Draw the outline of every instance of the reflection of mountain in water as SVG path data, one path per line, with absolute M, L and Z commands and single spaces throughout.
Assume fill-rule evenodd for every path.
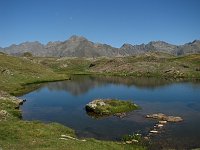
M 80 95 L 87 92 L 89 90 L 95 87 L 100 86 L 104 86 L 102 85 L 107 83 L 100 82 L 90 77 L 86 77 L 82 76 L 81 77 L 73 78 L 72 80 L 59 82 L 51 83 L 47 85 L 48 89 L 53 90 L 64 90 L 69 92 L 74 95 Z
M 51 83 L 47 85 L 48 89 L 51 90 L 64 90 L 69 92 L 74 95 L 80 95 L 87 92 L 88 91 L 93 88 L 96 87 L 104 86 L 108 84 L 122 85 L 131 86 L 135 86 L 139 88 L 148 88 L 152 89 L 171 84 L 175 82 L 179 82 L 179 81 L 183 82 L 183 80 L 172 80 L 153 78 L 142 78 L 124 77 L 120 77 L 102 76 L 74 76 L 76 77 L 72 77 L 72 80 L 59 82 Z

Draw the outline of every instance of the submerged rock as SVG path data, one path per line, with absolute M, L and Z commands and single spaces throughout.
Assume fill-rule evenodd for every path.
M 165 124 L 166 126 L 167 122 L 179 122 L 184 120 L 180 117 L 176 116 L 168 116 L 162 113 L 158 113 L 156 114 L 152 114 L 146 115 L 146 118 L 150 118 L 157 119 L 158 121 L 158 122 L 155 126 L 154 124 L 154 128 L 148 132 L 150 133 L 146 136 L 150 137 L 152 135 L 158 135 L 156 134 L 161 133 L 164 127 Z
M 120 118 L 124 118 L 126 115 L 126 113 L 117 113 L 113 115 L 116 116 Z
M 158 133 L 158 131 L 156 130 L 151 130 L 150 133 Z
M 166 121 L 159 121 L 159 124 L 166 124 L 168 122 Z
M 163 124 L 158 124 L 157 127 L 162 128 L 163 126 Z

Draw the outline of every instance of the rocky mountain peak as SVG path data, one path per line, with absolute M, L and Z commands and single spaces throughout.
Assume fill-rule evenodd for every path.
M 190 44 L 200 44 L 200 40 L 195 40 Z
M 79 41 L 88 41 L 85 37 L 81 36 L 74 35 L 72 36 L 67 40 L 70 41 L 74 42 Z
M 154 46 L 154 45 L 158 46 L 159 44 L 159 46 L 163 45 L 161 46 L 167 45 L 171 45 L 169 43 L 162 41 L 153 41 L 149 42 L 149 44 Z
M 46 47 L 52 47 L 57 45 L 61 43 L 60 41 L 57 41 L 53 42 L 48 42 L 46 45 Z
M 133 48 L 134 46 L 130 44 L 126 43 L 125 43 L 121 46 L 120 50 L 121 49 Z

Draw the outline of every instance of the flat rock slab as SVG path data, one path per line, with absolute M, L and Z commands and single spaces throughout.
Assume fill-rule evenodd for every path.
M 159 120 L 159 123 L 164 124 L 168 122 L 180 122 L 184 120 L 180 117 L 178 116 L 168 116 L 162 113 L 156 113 L 158 114 L 154 114 L 146 115 L 146 118 L 151 118 L 161 120 L 160 122 Z

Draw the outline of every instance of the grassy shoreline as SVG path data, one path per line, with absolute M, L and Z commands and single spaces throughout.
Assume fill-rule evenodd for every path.
M 146 148 L 138 145 L 125 145 L 121 143 L 123 142 L 102 141 L 94 139 L 90 139 L 80 140 L 76 138 L 75 131 L 67 127 L 57 123 L 48 123 L 46 124 L 39 121 L 24 121 L 20 119 L 21 113 L 19 109 L 19 99 L 4 92 L 0 92 L 0 112 L 5 112 L 0 114 L 0 148 L 5 149 L 18 149 L 22 150 L 29 149 L 53 149 L 58 150 L 62 149 L 79 150 L 83 149 L 94 150 L 92 149 L 101 150 L 105 150 L 114 149 L 118 150 L 124 149 L 131 150 L 136 149 L 141 150 Z M 63 138 L 63 135 L 72 137 L 71 139 L 67 138 Z
M 147 148 L 139 145 L 124 145 L 120 142 L 107 141 L 103 141 L 94 139 L 86 139 L 86 141 L 77 140 L 74 130 L 60 124 L 56 123 L 44 123 L 37 121 L 25 121 L 21 120 L 20 101 L 19 99 L 12 95 L 17 95 L 28 92 L 34 89 L 39 87 L 41 83 L 59 81 L 70 79 L 69 75 L 64 74 L 57 72 L 46 66 L 29 59 L 25 58 L 20 58 L 7 55 L 3 54 L 0 54 L 0 149 L 7 150 L 14 149 L 18 150 L 35 149 L 44 149 L 63 150 L 67 149 L 74 150 L 80 150 L 84 149 L 91 150 L 95 149 L 98 150 L 107 150 L 111 149 L 122 150 L 120 149 L 135 150 L 135 149 L 142 150 Z M 62 137 L 62 135 L 70 136 L 73 139 L 67 139 Z

